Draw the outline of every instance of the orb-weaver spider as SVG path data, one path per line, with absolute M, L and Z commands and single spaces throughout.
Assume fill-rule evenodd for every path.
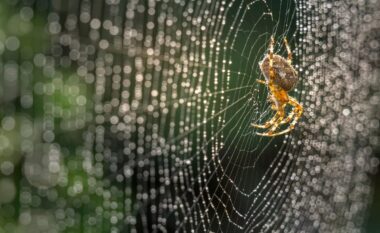
M 267 132 L 261 133 L 257 133 L 258 135 L 267 136 L 275 136 L 287 133 L 294 129 L 296 124 L 303 113 L 303 107 L 296 99 L 288 95 L 288 93 L 296 84 L 298 80 L 298 74 L 291 64 L 292 60 L 292 52 L 285 37 L 284 42 L 288 55 L 287 59 L 286 59 L 277 54 L 273 54 L 274 40 L 272 35 L 269 45 L 269 52 L 259 64 L 261 70 L 266 80 L 257 80 L 258 83 L 265 84 L 269 90 L 269 99 L 272 103 L 271 108 L 276 111 L 275 115 L 268 121 L 261 125 L 251 123 L 253 127 L 265 129 L 270 128 Z M 292 111 L 285 119 L 285 108 L 288 103 L 294 107 Z M 279 125 L 288 123 L 291 122 L 287 129 L 277 132 Z

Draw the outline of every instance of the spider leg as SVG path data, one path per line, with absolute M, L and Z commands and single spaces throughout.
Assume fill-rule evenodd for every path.
M 262 84 L 266 85 L 266 81 L 262 80 L 256 80 L 256 82 Z
M 295 109 L 295 116 L 292 122 L 287 129 L 284 130 L 276 133 L 274 133 L 270 135 L 263 135 L 266 136 L 276 136 L 288 133 L 289 132 L 294 129 L 296 124 L 301 116 L 302 116 L 303 110 L 302 104 L 301 106 L 298 102 L 298 101 L 291 97 L 289 97 L 289 104 L 293 105 Z
M 292 62 L 292 54 L 290 46 L 289 47 L 288 42 L 286 38 L 286 37 L 284 39 L 284 43 L 287 51 L 288 57 L 287 56 L 287 61 L 290 65 Z
M 297 111 L 295 107 L 293 109 L 288 116 L 284 119 L 283 120 L 280 124 L 285 124 L 290 122 L 293 118 Z
M 269 131 L 268 131 L 264 133 L 256 133 L 257 135 L 266 136 L 275 136 L 274 132 L 278 127 L 282 121 L 285 115 L 284 106 L 281 106 L 281 108 L 279 108 L 277 113 L 279 116 L 275 121 Z
M 269 46 L 269 74 L 270 78 L 269 82 L 270 84 L 272 83 L 275 76 L 275 74 L 273 68 L 273 49 L 275 41 L 274 42 L 274 38 L 272 35 L 271 38 Z
M 279 114 L 277 113 L 271 118 L 272 119 L 266 122 L 262 125 L 260 125 L 252 123 L 251 126 L 253 127 L 265 129 L 270 127 L 271 126 L 276 122 L 279 117 Z

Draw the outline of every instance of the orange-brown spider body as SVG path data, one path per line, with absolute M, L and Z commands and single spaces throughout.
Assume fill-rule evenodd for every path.
M 286 59 L 276 54 L 273 54 L 274 39 L 272 37 L 270 42 L 269 53 L 259 64 L 261 70 L 266 80 L 258 80 L 259 83 L 267 85 L 270 93 L 269 98 L 272 103 L 272 109 L 276 111 L 276 114 L 272 117 L 273 118 L 262 125 L 252 124 L 253 127 L 265 129 L 270 128 L 266 133 L 257 133 L 258 135 L 267 136 L 276 136 L 290 132 L 295 126 L 302 114 L 303 108 L 295 98 L 288 96 L 288 91 L 292 90 L 298 81 L 298 75 L 297 73 L 291 64 L 292 54 L 286 39 L 284 41 L 288 54 L 288 58 Z M 294 110 L 285 118 L 285 108 L 287 104 L 292 105 Z M 281 124 L 285 124 L 291 122 L 287 129 L 277 132 L 276 131 Z
M 278 55 L 274 54 L 273 57 L 273 69 L 274 73 L 273 82 L 280 87 L 286 91 L 288 91 L 292 90 L 297 83 L 298 79 L 298 75 L 294 68 L 288 63 L 286 59 Z M 266 81 L 269 82 L 270 80 L 270 58 L 271 57 L 267 56 L 259 63 L 261 71 L 265 77 Z

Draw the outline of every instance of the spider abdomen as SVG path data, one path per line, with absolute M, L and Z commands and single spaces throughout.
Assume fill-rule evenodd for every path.
M 294 68 L 293 68 L 291 64 L 288 63 L 286 59 L 278 55 L 274 54 L 273 59 L 274 83 L 282 88 L 286 91 L 289 91 L 294 88 L 298 80 L 298 75 Z M 266 79 L 267 80 L 269 80 L 270 76 L 269 75 L 269 60 L 270 60 L 269 56 L 266 56 L 259 64 L 262 72 Z

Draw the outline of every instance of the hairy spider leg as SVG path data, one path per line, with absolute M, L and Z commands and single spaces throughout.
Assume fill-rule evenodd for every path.
M 288 116 L 284 119 L 283 120 L 280 124 L 284 124 L 288 123 L 293 119 L 296 112 L 296 108 L 293 108 L 293 109 Z
M 272 68 L 273 66 L 273 51 L 274 43 L 275 43 L 273 35 L 272 34 L 269 44 L 269 64 L 270 68 L 269 71 L 269 75 L 271 80 L 269 80 L 269 84 L 272 79 L 273 81 L 274 73 L 274 72 Z M 267 82 L 263 80 L 255 80 L 259 83 L 267 85 Z
M 273 84 L 274 76 L 275 76 L 273 68 L 273 52 L 274 42 L 274 38 L 272 35 L 271 38 L 269 46 L 269 77 L 270 75 L 269 80 L 269 84 Z
M 262 125 L 255 124 L 253 123 L 250 125 L 253 127 L 265 129 L 268 128 L 274 124 L 280 116 L 278 113 L 278 112 L 271 118 L 272 119 L 266 122 Z
M 258 83 L 266 85 L 266 81 L 262 80 L 256 80 L 257 83 L 258 81 Z
M 250 125 L 253 127 L 265 129 L 270 127 L 271 126 L 276 122 L 279 117 L 279 115 L 276 111 L 276 114 L 268 121 L 261 125 L 253 123 Z M 266 85 L 266 81 L 262 80 L 257 80 L 255 81 L 261 84 Z M 272 103 L 272 105 L 272 110 L 274 107 Z
M 298 101 L 291 97 L 289 97 L 289 105 L 290 103 L 293 107 L 294 105 L 295 112 L 295 116 L 292 122 L 287 129 L 284 130 L 279 132 L 268 135 L 263 134 L 263 136 L 276 136 L 288 133 L 289 132 L 295 128 L 295 126 L 302 115 L 303 111 L 303 107 L 298 103 Z
M 260 125 L 252 123 L 251 125 L 252 127 L 261 128 L 263 129 L 268 128 L 274 124 L 279 116 L 277 113 L 271 118 L 272 119 L 261 125 Z M 280 122 L 280 125 L 289 123 L 297 113 L 296 108 L 293 108 L 293 109 L 287 117 Z
M 288 103 L 293 106 L 293 108 L 289 115 L 281 122 L 281 124 L 285 124 L 290 122 L 294 117 L 297 113 L 298 110 L 296 106 L 293 104 L 292 103 L 290 100 L 291 99 L 293 98 L 291 97 L 289 97 L 289 102 Z
M 252 123 L 251 126 L 259 128 L 264 128 L 262 129 L 268 128 L 272 125 L 273 125 L 275 121 L 278 117 L 278 114 L 275 114 L 270 121 L 267 122 L 262 125 L 260 125 Z M 294 107 L 288 116 L 284 119 L 282 121 L 280 124 L 280 125 L 288 123 L 292 120 L 294 116 L 297 112 L 297 108 Z M 258 83 L 265 84 L 265 81 L 261 80 L 256 80 Z M 293 104 L 292 106 L 294 106 Z
M 276 114 L 280 115 L 279 116 L 270 129 L 270 130 L 264 133 L 256 133 L 257 135 L 266 136 L 274 136 L 277 134 L 275 133 L 274 133 L 282 121 L 285 115 L 285 108 L 284 108 L 286 104 L 283 104 L 283 105 L 279 107 Z
M 287 61 L 291 66 L 292 60 L 292 54 L 290 46 L 289 47 L 288 42 L 285 36 L 284 41 L 284 42 L 287 52 L 288 56 L 287 57 Z

